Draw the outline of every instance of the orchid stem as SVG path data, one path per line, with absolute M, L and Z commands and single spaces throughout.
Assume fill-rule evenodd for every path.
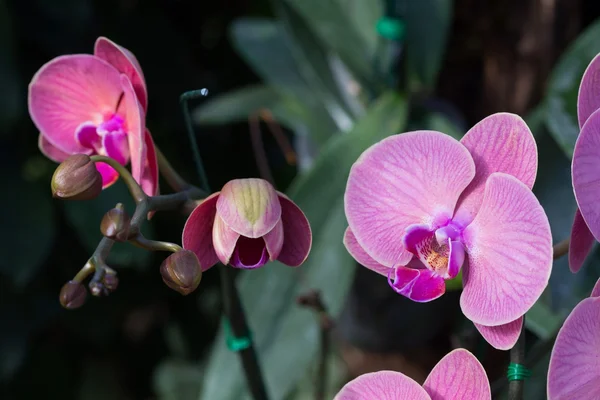
M 256 115 L 251 115 L 249 118 L 249 125 L 251 141 L 254 152 L 255 158 L 261 178 L 269 182 L 273 185 L 274 181 L 268 162 L 268 159 L 265 151 L 260 128 L 260 121 Z
M 238 351 L 239 356 L 241 360 L 246 379 L 254 400 L 268 400 L 266 388 L 260 366 L 247 323 L 246 318 L 231 270 L 228 266 L 219 268 L 221 280 L 224 313 L 231 327 L 232 333 L 237 337 L 249 339 L 249 344 L 245 349 Z M 188 100 L 206 96 L 208 92 L 207 88 L 183 93 L 180 97 L 180 101 L 190 142 L 191 143 L 197 170 L 203 189 L 210 193 L 210 187 L 198 148 L 195 133 L 192 124 L 187 102 Z
M 567 254 L 569 250 L 570 241 L 570 237 L 569 237 L 558 243 L 553 246 L 553 259 L 557 259 Z
M 182 250 L 181 246 L 173 243 L 168 242 L 156 241 L 145 238 L 140 232 L 135 237 L 128 239 L 132 244 L 150 251 L 167 251 L 175 253 Z
M 521 330 L 520 335 L 516 343 L 510 351 L 510 362 L 514 364 L 525 365 L 525 337 L 526 333 L 525 324 L 525 316 L 523 316 L 523 326 Z M 508 393 L 508 400 L 523 400 L 524 384 L 524 380 L 519 379 L 517 380 L 513 380 L 509 382 Z
M 200 154 L 194 130 L 193 131 L 191 116 L 189 110 L 188 101 L 194 99 L 207 96 L 208 94 L 208 90 L 204 88 L 197 90 L 190 91 L 183 93 L 180 97 L 180 101 L 185 123 L 192 149 L 202 188 L 208 189 L 209 187 L 208 179 L 206 174 Z
M 145 200 L 147 196 L 143 191 L 139 185 L 132 176 L 130 172 L 122 165 L 112 158 L 106 156 L 98 155 L 94 155 L 90 157 L 92 161 L 97 162 L 102 162 L 107 164 L 117 171 L 120 176 L 128 188 L 132 197 L 137 204 Z

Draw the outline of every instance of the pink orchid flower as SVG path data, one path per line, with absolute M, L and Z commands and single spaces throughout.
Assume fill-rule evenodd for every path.
M 417 302 L 427 302 L 440 297 L 445 291 L 445 280 L 456 277 L 462 266 L 464 287 L 460 301 L 462 311 L 476 326 L 489 343 L 499 349 L 510 349 L 518 338 L 522 325 L 522 317 L 537 300 L 548 283 L 552 262 L 552 246 L 549 222 L 539 202 L 530 190 L 535 180 L 537 165 L 537 148 L 531 133 L 522 118 L 512 114 L 500 113 L 486 118 L 474 126 L 460 142 L 442 133 L 433 131 L 415 131 L 389 137 L 367 149 L 351 168 L 345 195 L 345 210 L 349 225 L 344 240 L 347 249 L 359 263 L 387 277 L 392 288 L 397 292 Z
M 575 145 L 572 162 L 572 178 L 574 193 L 578 205 L 572 229 L 569 252 L 569 265 L 572 272 L 577 272 L 582 266 L 593 245 L 595 240 L 600 240 L 600 207 L 597 200 L 600 195 L 600 165 L 598 161 L 600 154 L 600 103 L 600 92 L 598 84 L 598 77 L 600 73 L 600 53 L 591 62 L 584 73 L 579 88 L 577 108 L 580 132 Z
M 547 383 L 547 395 L 549 400 L 595 400 L 600 399 L 600 279 L 592 291 L 590 298 L 586 298 L 577 305 L 565 321 L 558 334 L 551 355 Z
M 299 266 L 305 261 L 311 248 L 312 236 L 309 222 L 299 207 L 283 194 L 276 191 L 269 182 L 261 179 L 239 179 L 228 182 L 220 191 L 208 197 L 190 214 L 183 231 L 183 247 L 194 252 L 197 256 L 203 269 L 206 270 L 220 261 L 224 264 L 239 268 L 250 269 L 261 267 L 269 261 L 277 260 L 289 266 Z
M 456 349 L 448 354 L 438 362 L 429 375 L 422 386 L 402 373 L 393 371 L 381 371 L 362 375 L 346 384 L 333 400 L 471 400 L 491 400 L 490 384 L 483 366 L 470 352 L 464 349 Z
M 39 148 L 48 158 L 60 163 L 70 155 L 78 153 L 104 155 L 114 159 L 124 166 L 131 162 L 132 175 L 148 195 L 155 195 L 158 190 L 158 170 L 154 146 L 150 133 L 145 127 L 145 112 L 147 108 L 147 93 L 143 73 L 135 56 L 128 50 L 101 36 L 95 43 L 94 55 L 81 54 L 60 56 L 45 64 L 34 76 L 29 86 L 29 110 L 32 120 L 40 131 Z M 97 167 L 103 178 L 103 188 L 108 187 L 118 179 L 118 173 L 106 164 L 97 162 Z

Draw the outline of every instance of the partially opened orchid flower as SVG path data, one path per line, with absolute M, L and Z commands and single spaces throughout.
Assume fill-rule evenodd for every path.
M 565 321 L 557 336 L 551 355 L 548 373 L 547 388 L 548 400 L 595 400 L 600 399 L 600 279 L 592 291 L 590 298 L 586 298 L 577 305 Z
M 45 64 L 34 76 L 29 86 L 29 110 L 32 120 L 40 131 L 39 147 L 47 157 L 57 162 L 63 162 L 69 155 L 80 153 L 89 155 L 98 154 L 113 158 L 123 165 L 131 163 L 132 175 L 148 195 L 156 195 L 158 188 L 158 176 L 156 156 L 151 136 L 145 127 L 145 113 L 147 106 L 146 86 L 140 65 L 131 52 L 107 39 L 102 37 L 96 41 L 94 55 L 80 54 L 60 56 Z M 108 187 L 118 179 L 118 173 L 106 164 L 97 162 L 97 167 L 103 178 L 103 187 Z
M 600 74 L 600 53 L 589 64 L 582 78 L 579 89 L 577 108 L 579 125 L 581 130 L 575 145 L 572 162 L 572 178 L 575 197 L 578 205 L 572 229 L 569 252 L 569 265 L 572 272 L 577 272 L 583 264 L 595 240 L 600 240 L 600 205 L 598 201 L 600 194 L 600 164 L 598 160 L 600 156 L 600 105 L 600 87 L 597 82 Z
M 491 400 L 491 391 L 489 381 L 482 365 L 468 350 L 458 349 L 451 352 L 441 359 L 431 372 L 422 386 L 402 373 L 393 371 L 381 371 L 362 375 L 346 384 L 333 400 L 471 400 Z
M 261 179 L 239 179 L 228 182 L 221 191 L 213 194 L 196 207 L 187 220 L 183 232 L 183 247 L 194 252 L 198 257 L 204 271 L 220 261 L 224 264 L 239 268 L 250 269 L 261 267 L 269 261 L 277 260 L 289 266 L 299 266 L 307 258 L 312 242 L 311 230 L 308 221 L 300 208 L 284 195 L 276 191 L 269 182 Z
M 522 317 L 539 297 L 548 283 L 552 262 L 552 246 L 549 222 L 539 202 L 530 190 L 535 180 L 537 165 L 537 148 L 531 132 L 521 118 L 513 114 L 501 113 L 486 118 L 473 127 L 460 142 L 442 133 L 433 131 L 418 131 L 392 136 L 374 145 L 362 154 L 351 169 L 345 195 L 345 210 L 349 225 L 344 240 L 347 249 L 359 263 L 387 277 L 392 289 L 414 301 L 425 302 L 439 298 L 445 291 L 445 281 L 457 276 L 462 267 L 464 288 L 460 300 L 462 311 L 476 326 L 489 343 L 500 349 L 510 349 L 518 338 L 522 325 Z

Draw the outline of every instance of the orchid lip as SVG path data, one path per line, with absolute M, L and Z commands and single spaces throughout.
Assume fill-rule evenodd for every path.
M 77 129 L 75 133 L 75 138 L 82 146 L 91 150 L 96 154 L 105 155 L 115 159 L 122 164 L 127 164 L 129 157 L 129 152 L 127 144 L 127 135 L 124 118 L 117 114 L 113 114 L 106 117 L 104 122 L 97 124 L 93 122 L 83 122 Z

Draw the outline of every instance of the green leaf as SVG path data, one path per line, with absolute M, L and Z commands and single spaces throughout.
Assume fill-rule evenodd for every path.
M 311 170 L 296 179 L 288 192 L 292 199 L 303 209 L 311 223 L 313 234 L 313 247 L 310 256 L 303 266 L 293 269 L 275 262 L 261 269 L 244 273 L 238 283 L 239 291 L 251 326 L 270 394 L 274 399 L 281 399 L 291 392 L 311 367 L 318 349 L 318 325 L 313 314 L 307 310 L 297 307 L 295 298 L 309 288 L 321 290 L 330 312 L 335 316 L 339 313 L 353 277 L 355 263 L 342 244 L 343 233 L 347 225 L 343 208 L 343 196 L 350 167 L 367 147 L 386 137 L 401 131 L 406 121 L 407 108 L 406 101 L 391 93 L 382 96 L 348 134 L 338 136 L 332 139 L 322 151 Z M 226 400 L 238 400 L 248 398 L 246 384 L 237 356 L 226 349 L 222 330 L 208 363 L 205 382 L 200 399 L 211 398 Z
M 323 143 L 340 128 L 327 112 L 320 98 L 311 89 L 299 69 L 302 65 L 295 57 L 291 45 L 291 40 L 281 25 L 269 19 L 249 18 L 242 18 L 235 21 L 231 26 L 230 33 L 233 44 L 237 51 L 264 81 L 286 97 L 292 97 L 298 103 L 302 103 L 302 108 L 309 111 L 303 114 L 303 122 L 310 129 L 311 135 L 317 143 Z
M 600 42 L 598 38 L 600 34 L 600 19 L 587 28 L 570 46 L 560 59 L 553 71 L 549 80 L 547 96 L 545 100 L 546 118 L 547 127 L 554 138 L 568 157 L 572 157 L 574 145 L 579 132 L 577 113 L 577 97 L 581 78 L 590 61 L 600 52 Z
M 377 33 L 376 26 L 378 21 L 383 15 L 383 1 L 346 0 L 337 0 L 343 9 L 347 11 L 349 18 L 357 31 L 363 38 L 366 47 L 366 51 L 369 56 L 373 57 L 375 53 L 379 37 Z
M 284 95 L 274 88 L 263 85 L 252 85 L 208 99 L 194 111 L 193 116 L 194 122 L 198 124 L 223 124 L 235 122 L 247 121 L 249 116 L 265 109 L 270 111 L 278 122 L 291 129 L 297 129 L 304 124 L 310 112 L 294 99 Z
M 154 389 L 157 394 L 159 400 L 196 400 L 201 387 L 202 377 L 201 370 L 195 365 L 180 360 L 170 359 L 160 363 L 156 369 L 154 375 Z
M 339 1 L 304 0 L 286 0 L 305 20 L 316 34 L 328 48 L 336 53 L 347 66 L 355 77 L 364 85 L 372 88 L 375 84 L 373 77 L 374 73 L 372 68 L 373 50 L 372 44 L 368 43 L 366 37 L 360 32 L 349 14 L 350 9 L 344 8 Z
M 26 181 L 20 176 L 10 172 L 5 166 L 0 174 L 4 187 L 9 189 L 0 197 L 0 207 L 2 214 L 0 225 L 0 240 L 5 250 L 0 263 L 0 274 L 10 278 L 15 285 L 22 287 L 31 281 L 42 266 L 49 254 L 55 239 L 56 224 L 49 183 L 48 185 Z
M 120 180 L 112 186 L 102 191 L 101 195 L 97 199 L 86 201 L 65 201 L 63 205 L 66 216 L 71 226 L 77 231 L 82 242 L 88 249 L 90 256 L 97 246 L 102 236 L 100 229 L 100 223 L 105 213 L 114 207 L 118 203 L 123 203 L 127 212 L 131 216 L 135 210 L 135 206 L 125 184 Z M 149 259 L 150 252 L 125 243 L 115 243 L 111 251 L 108 262 L 120 267 L 132 266 L 137 267 L 144 267 Z M 142 226 L 142 231 L 146 237 L 153 239 L 152 227 L 148 222 Z M 86 260 L 81 260 L 83 266 Z
M 422 0 L 420 1 L 410 1 L 406 2 L 406 66 L 411 90 L 432 90 L 435 86 L 442 63 L 452 18 L 453 0 Z

